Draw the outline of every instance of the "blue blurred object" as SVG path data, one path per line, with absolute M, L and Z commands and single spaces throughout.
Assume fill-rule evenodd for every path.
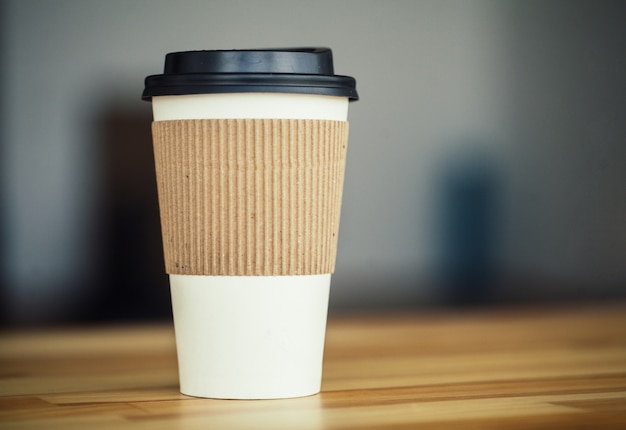
M 441 168 L 439 212 L 441 247 L 441 275 L 446 300 L 449 304 L 460 305 L 480 304 L 487 301 L 489 288 L 495 274 L 496 240 L 502 179 L 499 175 L 495 159 L 489 151 L 468 140 L 462 149 L 454 151 Z

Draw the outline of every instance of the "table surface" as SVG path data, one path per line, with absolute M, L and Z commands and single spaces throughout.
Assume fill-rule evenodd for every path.
M 5 429 L 190 429 L 415 429 L 504 429 L 605 428 L 626 429 L 626 303 L 591 307 L 423 312 L 410 314 L 331 317 L 328 324 L 322 394 L 297 399 L 244 401 L 200 399 L 179 394 L 173 331 L 170 325 L 118 327 L 94 327 L 0 332 L 0 428 Z

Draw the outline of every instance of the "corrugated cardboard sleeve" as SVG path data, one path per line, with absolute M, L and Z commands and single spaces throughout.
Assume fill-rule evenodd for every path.
M 166 271 L 170 274 L 225 275 L 297 275 L 333 273 L 335 265 L 348 131 L 348 123 L 344 121 L 271 119 L 203 119 L 199 120 L 177 120 L 153 122 L 152 126 Z

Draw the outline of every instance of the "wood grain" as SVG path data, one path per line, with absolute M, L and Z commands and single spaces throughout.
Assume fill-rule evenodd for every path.
M 581 429 L 626 429 L 626 304 L 598 307 L 425 313 L 410 315 L 368 315 L 330 318 L 327 336 L 322 394 L 305 398 L 263 401 L 227 401 L 185 397 L 178 392 L 173 330 L 170 326 L 114 327 L 6 332 L 0 334 L 0 429 L 208 429 L 414 429 Z

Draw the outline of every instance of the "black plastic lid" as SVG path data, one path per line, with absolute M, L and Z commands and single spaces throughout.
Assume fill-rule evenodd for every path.
M 353 101 L 358 100 L 355 78 L 334 74 L 332 52 L 329 48 L 287 48 L 281 49 L 187 51 L 166 54 L 164 72 L 160 75 L 153 75 L 146 78 L 142 98 L 149 101 L 152 96 L 221 93 L 266 92 L 313 94 L 346 97 Z

